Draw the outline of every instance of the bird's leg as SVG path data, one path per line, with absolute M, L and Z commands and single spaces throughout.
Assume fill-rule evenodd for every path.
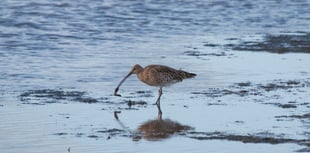
M 162 87 L 160 87 L 158 93 L 158 98 L 156 102 L 157 105 L 160 105 L 160 100 L 162 93 Z
M 158 111 L 158 121 L 162 121 L 162 112 L 160 111 Z
M 162 93 L 162 87 L 160 87 L 159 90 L 158 94 L 159 94 L 158 98 L 156 102 L 156 103 L 158 110 L 158 118 L 161 119 L 162 113 L 160 106 L 160 100 Z

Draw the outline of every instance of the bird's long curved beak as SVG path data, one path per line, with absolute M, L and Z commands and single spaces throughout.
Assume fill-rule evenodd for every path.
M 133 72 L 129 72 L 121 81 L 115 89 L 114 94 L 116 96 L 120 96 L 122 95 L 116 93 L 118 92 L 120 86 L 121 86 L 124 81 L 125 83 L 125 81 L 132 73 Z

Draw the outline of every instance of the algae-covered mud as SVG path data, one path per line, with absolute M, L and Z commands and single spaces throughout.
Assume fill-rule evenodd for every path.
M 241 153 L 256 152 L 285 153 L 310 151 L 310 49 L 309 29 L 310 25 L 310 1 L 202 1 L 91 1 L 83 1 L 73 2 L 65 0 L 56 1 L 0 1 L 0 150 L 5 153 L 62 152 L 113 152 L 226 152 Z M 158 88 L 141 83 L 134 75 L 127 79 L 118 92 L 122 97 L 113 94 L 117 85 L 135 63 L 144 66 L 151 64 L 160 64 L 195 73 L 196 77 L 165 88 L 161 100 L 162 116 L 158 115 L 158 110 L 155 104 L 158 94 Z

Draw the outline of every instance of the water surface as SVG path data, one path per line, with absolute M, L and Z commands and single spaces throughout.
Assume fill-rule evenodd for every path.
M 275 1 L 180 1 L 82 1 L 73 2 L 65 0 L 55 1 L 12 1 L 5 0 L 0 3 L 0 150 L 7 153 L 28 152 L 169 152 L 307 152 L 310 146 L 309 123 L 310 46 L 309 34 L 310 18 L 310 2 L 306 0 L 294 1 L 287 0 Z M 130 77 L 120 89 L 121 97 L 113 96 L 114 88 L 136 62 L 144 66 L 150 64 L 161 64 L 196 73 L 197 77 L 164 89 L 162 100 L 163 119 L 192 128 L 182 131 L 178 131 L 165 138 L 149 141 L 138 128 L 157 118 L 157 110 L 154 104 L 157 94 L 157 88 L 144 85 L 134 77 Z M 114 111 L 122 111 L 115 120 Z

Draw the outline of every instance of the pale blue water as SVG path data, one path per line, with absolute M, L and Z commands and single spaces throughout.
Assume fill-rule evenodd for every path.
M 70 1 L 66 0 L 52 1 L 44 0 L 34 1 L 2 0 L 0 4 L 0 146 L 0 152 L 66 152 L 69 146 L 72 152 L 237 152 L 293 152 L 305 146 L 289 143 L 275 145 L 267 144 L 246 144 L 239 142 L 212 140 L 201 141 L 180 136 L 161 141 L 151 142 L 144 140 L 135 143 L 131 138 L 117 137 L 107 140 L 105 135 L 97 139 L 86 137 L 101 129 L 121 128 L 114 119 L 113 113 L 118 107 L 125 108 L 124 104 L 114 105 L 127 99 L 112 96 L 115 87 L 128 72 L 131 66 L 138 63 L 144 66 L 150 64 L 161 64 L 193 72 L 199 75 L 194 79 L 188 80 L 164 90 L 162 105 L 164 116 L 193 127 L 198 131 L 208 132 L 223 131 L 240 134 L 255 133 L 268 131 L 277 134 L 284 134 L 284 138 L 309 139 L 309 119 L 278 122 L 275 116 L 309 113 L 307 105 L 291 109 L 282 109 L 272 105 L 267 105 L 255 102 L 256 96 L 242 97 L 234 96 L 220 98 L 225 105 L 207 105 L 215 102 L 220 99 L 207 97 L 192 98 L 194 91 L 202 91 L 216 87 L 225 87 L 238 82 L 268 83 L 274 80 L 306 80 L 310 78 L 310 55 L 305 53 L 276 54 L 261 52 L 239 52 L 220 46 L 239 40 L 261 40 L 265 35 L 290 34 L 310 34 L 310 0 L 292 1 L 288 0 L 264 1 L 205 1 L 201 0 L 179 1 L 154 0 L 136 1 L 98 1 Z M 113 104 L 103 103 L 85 104 L 67 100 L 50 104 L 40 105 L 23 104 L 19 95 L 27 91 L 41 89 L 70 90 L 86 92 L 87 96 L 99 99 L 107 98 Z M 139 83 L 135 77 L 131 77 L 121 88 L 122 95 L 131 97 L 131 99 L 147 101 L 150 105 L 155 101 L 158 89 Z M 142 123 L 156 117 L 156 106 L 148 105 L 137 110 L 122 110 L 121 118 L 130 129 L 134 130 Z M 302 88 L 305 92 L 296 90 L 297 95 L 279 91 L 280 98 L 271 98 L 273 93 L 263 98 L 257 98 L 266 102 L 281 102 L 296 101 L 300 103 L 309 102 L 309 88 Z M 199 51 L 203 53 L 224 53 L 228 56 L 187 56 L 185 51 Z M 144 90 L 151 90 L 152 97 L 141 97 L 130 94 Z M 219 45 L 219 47 L 203 46 L 207 43 Z M 244 121 L 244 124 L 235 124 L 236 120 Z M 61 136 L 54 133 L 68 133 Z M 77 133 L 83 134 L 80 138 Z

